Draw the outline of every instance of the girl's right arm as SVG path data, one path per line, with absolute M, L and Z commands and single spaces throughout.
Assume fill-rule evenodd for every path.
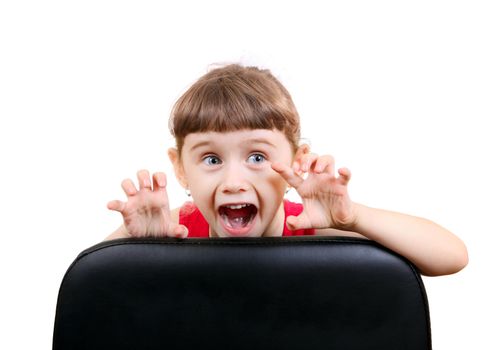
M 142 170 L 137 173 L 139 185 L 139 191 L 130 179 L 127 179 L 122 182 L 122 187 L 127 197 L 127 202 L 116 200 L 112 201 L 107 204 L 108 209 L 120 212 L 123 217 L 124 224 L 106 238 L 106 240 L 119 238 L 142 237 L 186 237 L 189 233 L 185 226 L 178 224 L 178 218 L 179 208 L 170 212 L 168 198 L 166 190 L 166 177 L 164 173 L 154 173 L 152 177 L 152 184 L 150 175 L 147 170 Z

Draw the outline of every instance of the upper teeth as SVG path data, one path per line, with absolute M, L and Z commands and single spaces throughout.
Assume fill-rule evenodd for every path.
M 239 204 L 235 205 L 226 205 L 227 208 L 234 209 L 240 209 L 244 207 L 251 205 L 249 204 Z

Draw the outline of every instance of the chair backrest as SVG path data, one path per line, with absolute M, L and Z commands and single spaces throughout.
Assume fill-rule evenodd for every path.
M 350 238 L 292 237 L 286 238 L 230 239 L 128 239 L 103 242 L 82 252 L 69 268 L 62 282 L 58 297 L 53 342 L 53 350 L 102 349 L 198 349 L 203 346 L 213 349 L 342 349 L 410 349 L 414 350 L 431 349 L 429 310 L 423 283 L 415 268 L 405 259 L 371 241 Z

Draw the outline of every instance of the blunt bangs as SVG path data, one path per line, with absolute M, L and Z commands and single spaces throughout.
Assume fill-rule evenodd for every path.
M 173 108 L 169 124 L 172 135 L 176 138 L 178 152 L 181 152 L 184 138 L 190 133 L 207 132 L 227 132 L 248 129 L 275 129 L 284 133 L 296 150 L 300 135 L 298 114 L 289 94 L 270 72 L 252 67 L 242 67 L 238 65 L 230 65 L 210 71 L 196 82 L 176 103 Z

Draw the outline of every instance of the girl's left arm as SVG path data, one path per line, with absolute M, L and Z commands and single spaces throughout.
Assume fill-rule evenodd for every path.
M 468 255 L 466 247 L 460 239 L 446 229 L 431 221 L 421 218 L 399 213 L 372 208 L 352 202 L 348 193 L 348 183 L 351 177 L 351 172 L 346 168 L 338 169 L 336 174 L 333 156 L 320 156 L 310 153 L 303 152 L 296 156 L 292 167 L 277 163 L 272 164 L 272 168 L 277 172 L 295 189 L 302 199 L 303 211 L 299 216 L 287 216 L 287 226 L 293 230 L 307 228 L 315 228 L 318 235 L 341 235 L 362 236 L 375 241 L 407 258 L 416 265 L 422 274 L 432 276 L 451 274 L 460 271 L 468 262 Z M 306 179 L 301 175 L 308 173 Z
M 429 220 L 396 212 L 373 208 L 353 202 L 353 209 L 355 213 L 355 221 L 347 230 L 356 232 L 369 239 L 373 240 L 405 257 L 415 264 L 423 275 L 434 276 L 453 274 L 464 268 L 468 262 L 468 254 L 465 244 L 455 235 L 441 226 Z M 323 229 L 317 230 L 319 235 L 330 235 L 338 232 L 335 230 Z

